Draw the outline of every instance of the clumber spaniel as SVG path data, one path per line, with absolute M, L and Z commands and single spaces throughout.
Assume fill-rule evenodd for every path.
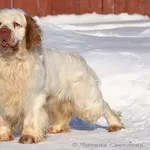
M 47 50 L 42 48 L 41 44 L 42 32 L 39 26 L 37 25 L 35 20 L 24 12 L 18 9 L 2 9 L 0 12 L 0 141 L 9 141 L 13 139 L 13 132 L 17 130 L 21 130 L 21 136 L 19 140 L 20 143 L 37 143 L 43 140 L 47 131 L 50 133 L 54 133 L 67 132 L 69 129 L 69 123 L 73 116 L 77 116 L 82 119 L 91 123 L 95 122 L 102 114 L 106 119 L 108 123 L 108 131 L 116 131 L 121 129 L 124 126 L 112 111 L 107 103 L 103 100 L 101 92 L 98 86 L 98 79 L 94 72 L 87 64 L 81 56 L 68 52 L 62 52 L 55 50 Z

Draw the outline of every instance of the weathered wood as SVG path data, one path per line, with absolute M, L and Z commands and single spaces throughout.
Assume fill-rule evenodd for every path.
M 78 14 L 79 12 L 79 10 L 77 0 L 65 0 L 65 13 L 68 14 Z
M 127 13 L 132 14 L 136 14 L 134 13 L 140 14 L 144 14 L 144 9 L 145 8 L 141 7 L 142 1 L 140 0 L 127 0 Z M 148 0 L 146 0 L 146 1 L 147 1 Z
M 150 0 L 140 0 L 142 1 L 141 4 L 142 2 L 141 6 L 144 10 L 144 13 L 142 14 L 150 16 Z
M 0 0 L 0 9 L 5 8 L 11 8 L 11 0 Z
M 66 13 L 65 12 L 65 0 L 53 0 L 53 15 L 62 14 Z
M 89 1 L 90 3 L 90 13 L 96 12 L 97 13 L 102 13 L 102 0 L 91 0 Z
M 34 16 L 38 15 L 38 1 L 36 0 L 13 0 L 13 7 L 16 8 L 21 8 L 22 9 L 31 15 Z
M 0 0 L 0 9 L 5 8 L 11 8 L 13 5 L 13 8 L 18 8 L 22 9 L 33 16 L 37 15 L 42 16 L 50 15 L 65 14 L 76 14 L 91 13 L 95 12 L 101 14 L 113 14 L 113 13 L 117 14 L 121 13 L 126 12 L 130 14 L 134 14 L 134 13 L 146 15 L 150 16 L 150 0 Z
M 80 0 L 78 1 L 79 3 L 78 7 L 79 5 L 79 14 L 89 13 L 90 11 L 90 4 L 89 0 Z
M 114 13 L 114 12 L 115 8 L 114 10 L 115 6 L 115 1 L 113 0 L 103 0 L 103 14 L 110 14 Z
M 53 13 L 53 0 L 40 0 L 39 3 L 39 7 L 40 5 L 39 10 L 39 16 L 43 16 L 52 15 Z
M 127 11 L 127 0 L 115 0 L 115 13 L 117 14 L 122 13 Z

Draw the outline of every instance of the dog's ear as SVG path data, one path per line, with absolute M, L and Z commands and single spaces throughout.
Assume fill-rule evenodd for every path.
M 35 20 L 30 16 L 29 15 L 25 15 L 26 21 L 27 22 L 26 29 L 25 37 L 26 39 L 25 38 L 26 42 L 26 46 L 27 50 L 32 50 L 37 47 L 41 45 L 42 39 L 42 32 L 40 28 L 37 24 Z

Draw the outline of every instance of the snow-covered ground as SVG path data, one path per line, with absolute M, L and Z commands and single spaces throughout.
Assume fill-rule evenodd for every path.
M 108 15 L 86 14 L 81 16 L 71 15 L 50 16 L 42 18 L 35 17 L 44 32 L 44 37 L 43 46 L 50 48 L 57 48 L 62 50 L 77 51 L 85 58 L 90 66 L 94 69 L 101 81 L 100 87 L 103 93 L 104 98 L 111 106 L 114 110 L 122 112 L 122 121 L 125 125 L 126 129 L 113 133 L 108 133 L 106 129 L 107 125 L 105 119 L 99 119 L 95 125 L 90 125 L 77 119 L 73 120 L 71 123 L 72 132 L 63 134 L 48 135 L 46 141 L 36 145 L 22 145 L 17 143 L 18 137 L 12 142 L 6 143 L 0 143 L 0 149 L 6 150 L 17 149 L 41 149 L 45 150 L 60 149 L 94 149 L 117 150 L 123 149 L 132 150 L 137 149 L 146 150 L 150 150 L 150 22 L 149 18 L 145 16 L 124 14 L 118 15 Z

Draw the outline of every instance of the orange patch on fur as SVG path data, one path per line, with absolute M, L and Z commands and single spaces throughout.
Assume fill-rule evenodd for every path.
M 27 23 L 26 30 L 26 36 L 25 34 L 26 40 L 26 47 L 28 50 L 32 50 L 36 48 L 41 45 L 42 37 L 42 32 L 41 28 L 37 25 L 36 21 L 30 16 L 29 15 L 25 15 Z
M 118 131 L 125 128 L 123 127 L 125 126 L 112 125 L 108 127 L 108 132 L 113 132 Z
M 70 131 L 69 128 L 59 129 L 56 127 L 54 126 L 49 128 L 47 133 L 52 134 L 53 133 L 54 134 L 61 133 L 65 133 Z
M 8 133 L 3 133 L 5 134 L 0 134 L 0 141 L 12 141 L 13 140 L 13 136 L 12 135 Z

